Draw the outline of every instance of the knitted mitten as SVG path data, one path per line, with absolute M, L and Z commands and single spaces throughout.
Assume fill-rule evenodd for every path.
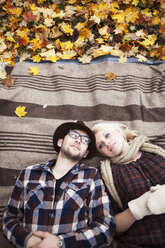
M 142 219 L 143 217 L 147 215 L 151 215 L 152 214 L 148 208 L 147 203 L 149 197 L 151 193 L 150 191 L 146 192 L 144 194 L 137 198 L 128 202 L 128 205 L 131 212 L 135 219 L 138 220 Z
M 151 213 L 156 215 L 165 213 L 165 185 L 157 185 L 155 186 L 150 188 L 150 191 L 151 193 L 148 198 L 147 205 L 148 208 Z

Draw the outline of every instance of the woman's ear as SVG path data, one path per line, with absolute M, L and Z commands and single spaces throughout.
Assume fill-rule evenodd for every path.
M 61 138 L 59 139 L 58 139 L 57 143 L 58 147 L 62 148 L 61 147 L 63 142 L 63 139 Z

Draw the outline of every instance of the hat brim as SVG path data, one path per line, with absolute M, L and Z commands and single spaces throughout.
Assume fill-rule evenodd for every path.
M 67 122 L 69 123 L 64 123 L 59 126 L 55 131 L 53 137 L 53 144 L 55 151 L 59 152 L 60 151 L 60 147 L 57 145 L 57 141 L 61 138 L 63 139 L 68 133 L 70 129 L 82 130 L 83 131 L 88 134 L 88 135 L 91 140 L 91 141 L 88 146 L 88 150 L 89 152 L 86 158 L 88 159 L 95 155 L 95 151 L 96 153 L 96 148 L 95 137 L 93 133 L 87 126 L 79 124 L 80 123 L 72 122 Z

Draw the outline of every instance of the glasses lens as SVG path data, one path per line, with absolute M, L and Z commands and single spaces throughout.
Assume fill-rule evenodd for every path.
M 71 137 L 75 139 L 79 137 L 79 134 L 76 132 L 72 130 L 70 130 L 69 133 Z
M 83 143 L 87 145 L 89 144 L 91 140 L 89 140 L 91 139 L 85 136 L 83 136 L 81 137 L 82 143 Z

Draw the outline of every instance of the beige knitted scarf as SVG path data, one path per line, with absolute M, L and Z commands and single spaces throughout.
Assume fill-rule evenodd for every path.
M 149 143 L 148 138 L 145 136 L 140 135 L 135 138 L 130 142 L 128 150 L 126 151 L 121 155 L 114 158 L 103 160 L 105 161 L 101 161 L 101 170 L 102 176 L 109 191 L 111 195 L 117 203 L 122 210 L 123 208 L 123 206 L 117 191 L 114 184 L 112 172 L 111 167 L 111 162 L 113 163 L 120 164 L 124 163 L 132 159 L 136 156 L 139 151 L 143 151 L 157 154 L 165 158 L 165 150 L 162 148 L 156 145 Z

